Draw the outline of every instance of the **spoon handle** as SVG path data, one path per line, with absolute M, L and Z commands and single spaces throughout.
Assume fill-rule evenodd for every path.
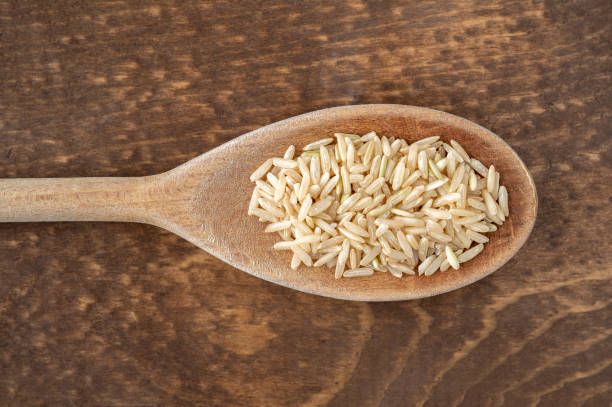
M 58 221 L 99 221 L 148 222 L 147 207 L 152 200 L 150 187 L 153 177 L 53 178 L 7 179 L 0 179 L 0 222 L 35 222 Z

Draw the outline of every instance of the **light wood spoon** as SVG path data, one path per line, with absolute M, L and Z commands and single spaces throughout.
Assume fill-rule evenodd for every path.
M 233 266 L 262 279 L 301 291 L 342 299 L 366 301 L 383 301 L 413 299 L 440 294 L 472 283 L 490 274 L 504 264 L 519 250 L 530 234 L 537 214 L 537 197 L 534 182 L 520 158 L 502 139 L 479 125 L 448 113 L 420 107 L 382 104 L 338 107 L 316 111 L 271 124 L 239 137 L 162 174 L 144 177 L 111 178 L 0 179 L 0 222 L 90 221 L 139 222 L 155 225 L 175 233 Z M 454 139 L 461 143 L 469 154 L 479 159 L 487 166 L 494 163 L 509 194 L 510 215 L 497 231 L 488 235 L 490 240 L 481 254 L 455 271 L 438 272 L 430 277 L 409 276 L 399 279 L 385 273 L 377 273 L 372 277 L 334 279 L 333 271 L 324 267 L 315 269 L 302 267 L 296 271 L 290 269 L 290 253 L 273 251 L 272 246 L 278 236 L 264 233 L 265 226 L 252 216 L 246 216 L 253 185 L 249 180 L 250 174 L 267 158 L 281 155 L 291 143 L 298 149 L 311 142 L 341 132 L 363 134 L 372 130 L 382 135 L 406 138 L 410 142 L 425 137 L 438 135 L 447 142 Z

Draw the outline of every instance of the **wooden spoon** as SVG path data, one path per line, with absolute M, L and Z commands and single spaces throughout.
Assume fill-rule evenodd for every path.
M 140 222 L 155 225 L 175 233 L 233 266 L 262 279 L 305 292 L 342 299 L 366 301 L 383 301 L 413 299 L 435 295 L 465 286 L 487 276 L 507 262 L 525 242 L 533 227 L 537 212 L 537 197 L 534 182 L 520 158 L 501 138 L 477 124 L 450 114 L 421 107 L 382 104 L 338 107 L 321 110 L 301 115 L 266 126 L 239 137 L 162 174 L 144 177 L 111 178 L 0 179 L 0 222 L 89 221 Z M 246 216 L 253 185 L 249 180 L 250 174 L 267 158 L 281 155 L 291 143 L 298 149 L 311 142 L 341 132 L 363 134 L 372 130 L 382 135 L 406 138 L 410 142 L 425 137 L 438 135 L 447 142 L 454 138 L 472 155 L 488 166 L 494 164 L 509 192 L 510 215 L 496 232 L 489 234 L 490 240 L 481 254 L 455 271 L 438 272 L 430 277 L 409 276 L 399 279 L 385 273 L 377 273 L 372 277 L 334 279 L 333 272 L 325 267 L 290 270 L 290 253 L 273 251 L 272 246 L 278 236 L 264 233 L 265 226 L 252 216 Z

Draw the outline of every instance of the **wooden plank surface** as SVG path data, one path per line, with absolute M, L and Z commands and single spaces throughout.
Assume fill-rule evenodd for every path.
M 612 3 L 608 1 L 458 1 L 454 2 L 368 1 L 105 1 L 0 1 L 0 177 L 137 176 L 166 171 L 249 130 L 297 114 L 330 106 L 365 103 L 400 103 L 432 107 L 460 115 L 490 128 L 516 149 L 534 175 L 540 199 L 540 214 L 531 238 L 515 258 L 490 277 L 459 291 L 419 301 L 391 303 L 352 303 L 311 296 L 266 283 L 234 269 L 168 232 L 140 224 L 0 224 L 0 404 L 11 406 L 46 405 L 154 406 L 159 405 L 241 406 L 608 406 L 612 398 L 612 257 L 610 253 L 612 132 Z

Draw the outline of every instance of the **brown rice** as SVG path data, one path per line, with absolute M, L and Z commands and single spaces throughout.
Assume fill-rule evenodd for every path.
M 509 214 L 508 190 L 500 182 L 500 175 L 492 164 L 488 167 L 469 155 L 455 139 L 446 144 L 435 135 L 409 144 L 405 139 L 380 137 L 374 131 L 361 136 L 344 132 L 306 145 L 297 158 L 295 146 L 289 146 L 283 156 L 268 159 L 252 173 L 250 180 L 256 183 L 248 207 L 248 214 L 268 223 L 265 233 L 278 233 L 281 240 L 274 245 L 274 250 L 285 250 L 292 253 L 291 268 L 296 270 L 301 264 L 317 267 L 323 266 L 335 268 L 334 278 L 370 276 L 376 271 L 388 273 L 400 279 L 404 274 L 432 276 L 437 270 L 459 269 L 461 264 L 472 259 L 480 253 L 489 239 L 485 234 L 496 230 Z

